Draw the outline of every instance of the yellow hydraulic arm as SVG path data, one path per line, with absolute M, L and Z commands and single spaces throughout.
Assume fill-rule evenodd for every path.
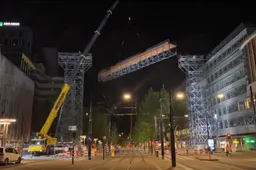
M 60 108 L 64 102 L 67 95 L 70 89 L 70 86 L 73 82 L 76 75 L 79 70 L 79 66 L 81 65 L 91 49 L 97 38 L 100 34 L 100 32 L 106 23 L 112 12 L 119 2 L 119 0 L 116 0 L 109 10 L 108 10 L 106 15 L 104 19 L 102 21 L 89 42 L 86 47 L 77 65 L 72 72 L 67 83 L 64 84 L 60 93 L 53 107 L 50 112 L 48 117 L 40 132 L 36 134 L 38 135 L 36 136 L 43 136 L 47 138 L 48 140 L 48 144 L 53 144 L 57 143 L 57 139 L 49 136 L 47 134 L 54 120 L 57 116 L 58 112 Z

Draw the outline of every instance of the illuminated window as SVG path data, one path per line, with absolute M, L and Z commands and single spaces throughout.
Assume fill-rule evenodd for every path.
M 250 98 L 248 98 L 244 100 L 244 103 L 245 109 L 249 109 L 251 105 L 251 103 Z

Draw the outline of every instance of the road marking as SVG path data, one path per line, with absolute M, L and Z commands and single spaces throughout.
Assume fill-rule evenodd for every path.
M 183 168 L 185 170 L 195 170 L 193 169 L 188 167 L 182 164 L 178 163 L 175 164 L 179 165 L 177 166 Z
M 155 162 L 152 161 L 151 163 L 155 166 L 157 170 L 164 170 L 162 168 L 158 166 Z

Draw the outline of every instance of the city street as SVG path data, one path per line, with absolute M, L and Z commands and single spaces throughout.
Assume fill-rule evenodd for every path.
M 99 157 L 94 158 L 90 161 L 86 159 L 80 158 L 76 159 L 74 165 L 71 164 L 71 159 L 50 159 L 40 160 L 38 157 L 34 160 L 25 160 L 19 165 L 0 166 L 0 169 L 23 170 L 25 169 L 28 170 L 45 170 L 43 169 L 52 170 L 60 169 L 63 170 L 67 170 L 71 169 L 78 170 L 117 170 L 121 169 L 130 170 L 161 170 L 165 169 L 169 167 L 168 161 L 155 161 L 158 160 L 154 157 L 148 156 L 148 154 L 143 154 L 138 151 L 127 150 L 117 155 L 113 158 L 107 158 L 106 160 L 102 160 L 102 157 L 98 156 Z
M 161 157 L 157 158 L 153 155 L 150 155 L 146 153 L 142 153 L 138 151 L 133 151 L 129 150 L 120 153 L 113 158 L 107 158 L 106 160 L 102 160 L 102 156 L 98 156 L 90 161 L 86 159 L 82 158 L 77 158 L 73 166 L 71 163 L 71 159 L 44 159 L 24 160 L 21 164 L 17 165 L 0 166 L 0 169 L 21 170 L 57 170 L 55 169 L 67 170 L 71 169 L 78 170 L 166 170 L 170 169 L 171 163 L 170 158 L 167 154 L 164 161 Z M 213 158 L 218 158 L 220 161 L 203 161 L 196 159 L 194 155 L 177 155 L 177 167 L 174 169 L 181 170 L 240 170 L 256 170 L 256 158 L 254 157 L 255 153 L 247 153 L 245 154 L 235 154 L 228 158 L 223 155 L 213 156 Z

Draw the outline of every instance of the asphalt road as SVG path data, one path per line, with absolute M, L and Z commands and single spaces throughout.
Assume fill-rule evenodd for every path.
M 49 159 L 41 160 L 37 158 L 33 160 L 24 160 L 20 165 L 15 165 L 1 166 L 0 169 L 21 170 L 71 170 L 69 169 L 78 170 L 163 170 L 162 166 L 165 165 L 163 164 L 159 165 L 152 160 L 156 159 L 156 158 L 147 154 L 142 154 L 141 152 L 134 150 L 129 150 L 117 155 L 113 158 L 107 158 L 106 160 L 102 160 L 102 157 L 96 157 L 89 161 L 89 160 L 81 158 L 75 160 L 75 162 L 72 166 L 71 159 Z M 165 163 L 166 168 L 170 167 L 168 161 L 160 161 Z
M 46 159 L 42 160 L 38 159 L 34 160 L 25 160 L 20 164 L 18 165 L 0 166 L 0 170 L 2 169 L 11 170 L 166 170 L 171 169 L 171 163 L 170 158 L 166 154 L 165 160 L 162 160 L 161 157 L 157 158 L 153 155 L 150 155 L 146 153 L 142 153 L 138 151 L 133 151 L 129 150 L 117 155 L 113 158 L 109 158 L 105 160 L 102 160 L 102 157 L 96 157 L 89 161 L 89 160 L 82 158 L 77 158 L 72 166 L 71 159 Z M 219 161 L 201 161 L 197 159 L 192 155 L 177 155 L 177 165 L 176 170 L 240 170 L 256 170 L 256 157 L 253 155 L 235 155 L 232 157 L 228 158 L 224 156 L 219 156 Z

